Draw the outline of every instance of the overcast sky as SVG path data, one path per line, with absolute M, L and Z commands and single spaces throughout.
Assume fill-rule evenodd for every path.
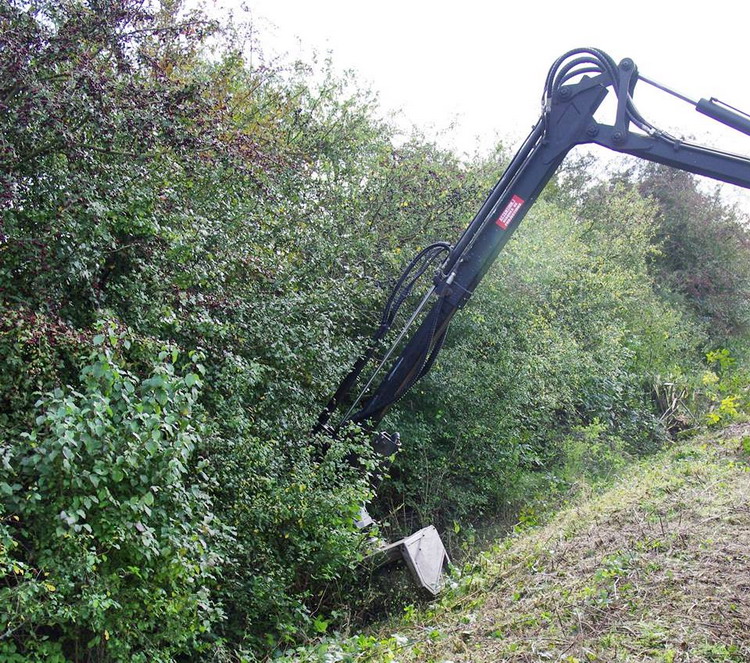
M 575 47 L 594 46 L 607 52 L 617 61 L 631 56 L 643 74 L 694 98 L 714 97 L 750 112 L 750 3 L 731 0 L 694 3 L 663 0 L 611 2 L 584 0 L 507 2 L 399 0 L 360 1 L 354 0 L 250 0 L 249 6 L 264 52 L 306 58 L 313 48 L 320 53 L 331 51 L 336 68 L 355 70 L 362 81 L 379 93 L 384 113 L 398 110 L 402 122 L 416 124 L 430 136 L 442 132 L 441 143 L 460 152 L 489 146 L 497 137 L 513 143 L 523 138 L 539 116 L 539 101 L 547 69 L 560 54 Z M 705 118 L 686 105 L 641 83 L 636 90 L 635 102 L 642 114 L 660 128 L 729 151 L 750 155 L 750 138 Z M 750 211 L 750 197 L 743 196 L 743 206 Z

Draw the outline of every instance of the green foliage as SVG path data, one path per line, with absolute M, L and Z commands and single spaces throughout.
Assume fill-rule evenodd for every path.
M 664 167 L 649 165 L 640 175 L 640 190 L 657 203 L 659 212 L 656 218 L 656 238 L 661 249 L 653 261 L 653 269 L 662 287 L 675 296 L 680 297 L 687 306 L 710 324 L 712 333 L 718 343 L 726 343 L 729 338 L 747 333 L 750 325 L 750 235 L 746 221 L 738 212 L 722 202 L 718 194 L 706 194 L 699 188 L 696 178 L 690 174 Z
M 736 360 L 726 348 L 707 353 L 706 359 L 710 369 L 702 374 L 702 393 L 707 404 L 703 406 L 707 409 L 705 416 L 710 425 L 724 425 L 741 419 L 750 413 L 750 402 L 748 395 L 750 380 L 746 369 L 737 365 Z
M 22 435 L 35 433 L 38 393 L 96 395 L 81 371 L 98 336 L 93 322 L 105 316 L 132 340 L 123 372 L 148 376 L 152 358 L 165 343 L 185 357 L 200 347 L 206 374 L 200 394 L 200 436 L 193 441 L 208 482 L 212 517 L 234 529 L 209 549 L 223 559 L 223 583 L 196 583 L 184 605 L 224 602 L 226 617 L 210 636 L 261 647 L 320 628 L 314 612 L 324 599 L 334 602 L 341 578 L 349 576 L 360 555 L 361 536 L 354 530 L 352 515 L 368 494 L 368 453 L 358 436 L 330 443 L 309 436 L 318 409 L 352 358 L 380 299 L 381 281 L 400 267 L 402 256 L 416 246 L 427 218 L 441 231 L 457 220 L 474 191 L 456 159 L 417 139 L 394 147 L 391 130 L 373 116 L 373 99 L 351 80 L 334 77 L 328 64 L 315 84 L 307 67 L 247 66 L 237 32 L 224 31 L 173 3 L 163 7 L 134 3 L 94 4 L 75 2 L 7 3 L 3 8 L 2 93 L 8 112 L 2 114 L 4 209 L 0 239 L 1 349 L 0 428 L 14 465 L 25 449 Z M 75 602 L 53 637 L 94 623 Z M 88 567 L 79 555 L 65 568 L 73 588 Z M 362 469 L 346 462 L 354 454 L 362 458 Z M 208 58 L 202 48 L 222 43 Z M 173 650 L 190 645 L 176 637 Z
M 88 650 L 115 660 L 169 660 L 177 653 L 195 650 L 201 638 L 223 614 L 210 595 L 222 560 L 220 528 L 216 524 L 202 463 L 194 463 L 194 450 L 202 429 L 196 428 L 193 413 L 202 383 L 202 364 L 190 364 L 183 374 L 176 371 L 177 351 L 163 351 L 148 378 L 141 381 L 123 368 L 117 336 L 104 333 L 93 338 L 98 349 L 82 372 L 80 391 L 58 389 L 37 401 L 38 415 L 31 430 L 15 442 L 1 447 L 6 479 L 0 483 L 3 514 L 2 571 L 6 581 L 0 590 L 1 620 L 19 651 L 37 655 L 53 646 L 75 659 Z
M 592 480 L 605 479 L 623 468 L 630 459 L 624 440 L 608 432 L 606 426 L 595 420 L 589 425 L 574 428 L 571 435 L 563 442 L 563 453 L 565 460 L 564 475 L 571 481 L 576 481 L 582 477 Z

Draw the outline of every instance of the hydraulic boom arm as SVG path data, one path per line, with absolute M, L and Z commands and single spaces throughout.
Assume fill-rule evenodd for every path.
M 319 427 L 334 431 L 347 421 L 358 422 L 373 430 L 393 404 L 428 371 L 441 347 L 448 326 L 456 311 L 463 306 L 570 150 L 578 144 L 595 143 L 616 151 L 744 187 L 750 188 L 750 159 L 683 142 L 655 128 L 640 115 L 633 103 L 633 91 L 639 79 L 689 101 L 684 97 L 639 75 L 633 60 L 625 59 L 617 65 L 607 54 L 595 49 L 578 49 L 564 54 L 551 67 L 545 86 L 541 117 L 480 209 L 454 246 L 440 245 L 447 254 L 434 279 L 434 284 L 378 368 L 383 368 L 400 343 L 405 343 L 380 384 L 374 387 L 374 374 L 342 420 L 334 427 L 328 422 L 337 405 L 346 400 L 356 377 L 372 355 L 373 347 L 361 359 L 339 389 L 320 418 Z M 694 104 L 697 110 L 750 135 L 750 117 L 715 100 L 703 99 Z M 611 88 L 617 99 L 616 117 L 612 125 L 598 123 L 593 117 Z M 389 325 L 385 321 L 375 340 L 383 336 Z
M 546 79 L 541 117 L 454 247 L 442 241 L 424 248 L 408 266 L 388 300 L 380 325 L 370 345 L 344 380 L 320 416 L 317 429 L 335 436 L 343 425 L 352 421 L 373 432 L 389 409 L 430 369 L 440 350 L 452 317 L 466 302 L 569 151 L 576 145 L 594 143 L 624 153 L 750 189 L 750 159 L 683 142 L 650 125 L 640 114 L 633 104 L 633 90 L 639 79 L 693 104 L 697 110 L 750 136 L 750 116 L 713 99 L 694 102 L 639 75 L 633 61 L 625 58 L 617 65 L 607 54 L 595 49 L 578 49 L 564 54 L 553 65 Z M 448 558 L 436 529 L 430 526 L 379 551 L 390 559 L 402 556 L 420 585 L 435 595 L 441 588 L 443 567 Z M 349 395 L 396 318 L 397 311 L 406 300 L 420 276 L 437 263 L 441 259 L 431 287 L 357 395 L 353 400 Z M 601 124 L 593 118 L 611 88 L 617 98 L 617 111 L 612 125 Z M 376 451 L 389 458 L 398 449 L 398 436 L 381 433 L 372 442 Z M 341 405 L 349 405 L 348 411 L 333 425 L 330 420 Z M 364 527 L 373 521 L 363 506 L 359 526 Z M 378 384 L 377 379 L 381 370 L 388 371 Z

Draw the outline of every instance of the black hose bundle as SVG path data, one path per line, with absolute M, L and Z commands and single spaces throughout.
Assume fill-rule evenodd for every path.
M 391 328 L 399 311 L 412 292 L 416 284 L 428 269 L 444 254 L 451 250 L 451 246 L 445 242 L 435 242 L 422 250 L 412 259 L 395 283 L 383 309 L 380 325 L 371 338 L 364 352 L 357 360 L 319 417 L 315 432 L 328 428 L 329 421 L 333 413 L 339 405 L 347 399 L 353 387 L 361 373 L 372 358 L 379 343 L 385 336 Z M 342 421 L 336 428 L 340 427 L 346 421 Z

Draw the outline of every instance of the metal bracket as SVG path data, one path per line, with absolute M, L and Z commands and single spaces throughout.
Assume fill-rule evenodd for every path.
M 632 59 L 626 58 L 619 63 L 618 70 L 618 95 L 616 116 L 612 138 L 617 143 L 626 143 L 629 132 L 629 120 L 627 116 L 628 105 L 631 93 L 637 80 L 637 69 Z
M 377 550 L 375 556 L 384 555 L 387 561 L 395 561 L 402 557 L 416 582 L 433 596 L 437 595 L 444 587 L 444 576 L 443 571 L 450 561 L 437 529 L 431 525 L 416 532 L 410 536 Z

